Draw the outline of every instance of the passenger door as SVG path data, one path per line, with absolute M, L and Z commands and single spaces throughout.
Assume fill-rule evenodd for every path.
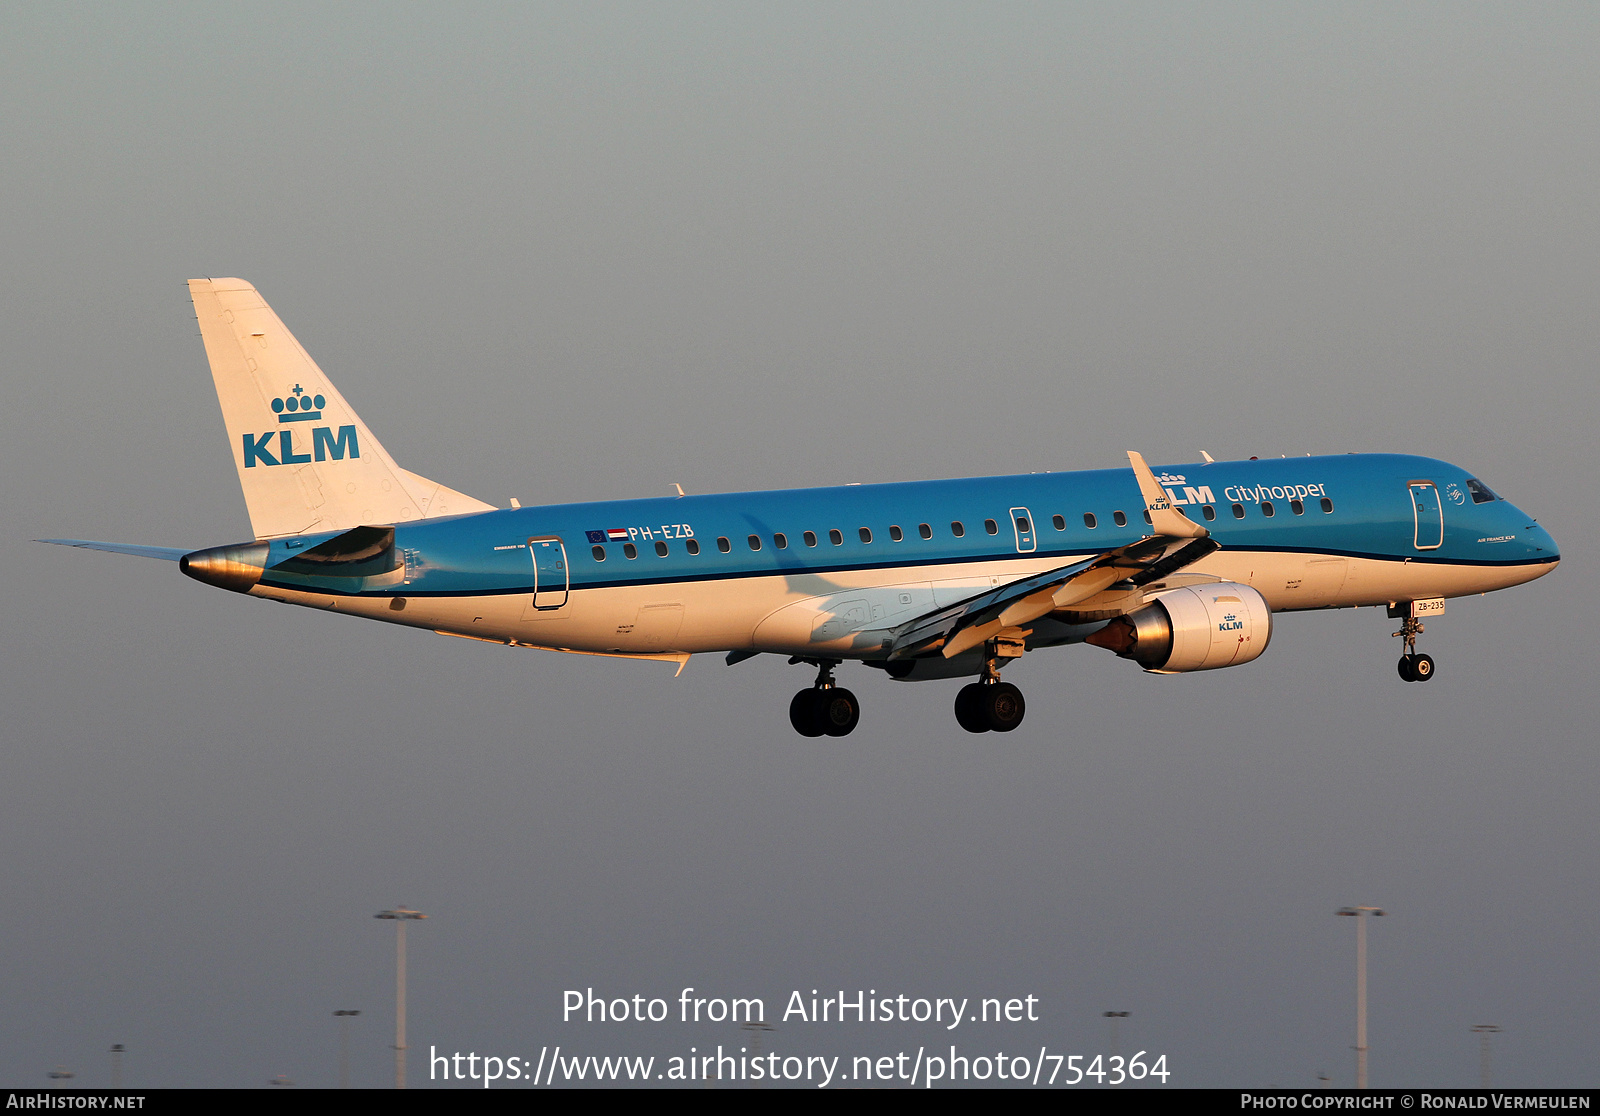
M 540 611 L 552 611 L 558 609 L 567 602 L 569 587 L 568 565 L 563 542 L 558 536 L 531 537 L 528 544 L 535 575 L 535 587 L 533 608 Z
M 1413 504 L 1415 529 L 1414 545 L 1417 550 L 1429 550 L 1439 548 L 1442 544 L 1443 525 L 1442 520 L 1442 507 L 1436 486 L 1431 481 L 1414 481 L 1409 483 L 1409 490 Z

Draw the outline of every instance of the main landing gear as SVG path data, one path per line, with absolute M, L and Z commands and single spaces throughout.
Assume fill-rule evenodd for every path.
M 1020 644 L 1012 645 L 991 641 L 982 679 L 964 687 L 957 696 L 954 708 L 956 718 L 961 727 L 972 733 L 1012 731 L 1020 725 L 1025 715 L 1026 703 L 1020 690 L 1012 684 L 1000 681 L 998 671 L 1000 659 L 1014 657 L 1022 652 Z
M 842 737 L 851 733 L 858 723 L 860 714 L 859 703 L 852 691 L 836 686 L 832 670 L 839 664 L 839 660 L 821 659 L 805 659 L 797 657 L 790 660 L 791 664 L 805 662 L 818 667 L 818 676 L 812 688 L 798 691 L 790 703 L 790 721 L 797 732 L 806 737 L 832 736 Z
M 1404 640 L 1406 652 L 1398 661 L 1397 667 L 1400 678 L 1407 682 L 1425 682 L 1431 680 L 1435 672 L 1435 662 L 1429 655 L 1417 653 L 1415 649 L 1416 637 L 1426 631 L 1423 624 L 1414 616 L 1405 616 L 1401 630 L 1391 634 Z

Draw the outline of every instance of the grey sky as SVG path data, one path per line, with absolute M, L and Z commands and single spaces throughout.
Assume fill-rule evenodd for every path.
M 0 1084 L 37 1085 L 61 1062 L 104 1084 L 110 1043 L 129 1045 L 125 1080 L 144 1086 L 335 1082 L 334 1008 L 357 1007 L 355 1080 L 382 1085 L 391 1069 L 392 933 L 370 914 L 402 901 L 434 916 L 412 933 L 412 1083 L 427 1076 L 419 1049 L 675 1053 L 743 1038 L 734 1027 L 588 1028 L 558 1022 L 563 988 L 673 997 L 683 985 L 781 1003 L 792 988 L 1041 998 L 1044 1023 L 956 1038 L 976 1046 L 1092 1053 L 1105 1047 L 1104 1009 L 1131 1010 L 1122 1045 L 1165 1054 L 1184 1086 L 1351 1083 L 1353 933 L 1337 906 L 1378 903 L 1394 913 L 1372 927 L 1372 1083 L 1475 1084 L 1474 1023 L 1497 1022 L 1497 1084 L 1595 1086 L 1597 905 L 1593 443 L 1600 162 L 1600 10 L 1591 5 L 804 5 L 10 5 L 0 11 L 0 334 L 3 338 L 5 748 L 0 753 Z M 845 667 L 865 713 L 847 741 L 798 739 L 784 715 L 805 668 L 695 658 L 686 670 L 494 648 L 243 599 L 185 580 L 168 564 L 36 546 L 41 535 L 199 546 L 244 540 L 249 529 L 183 280 L 211 274 L 253 281 L 404 466 L 496 504 L 899 479 L 1116 466 L 1131 447 L 1153 460 L 1405 449 L 1457 461 L 1541 520 L 1563 547 L 1564 566 L 1535 585 L 1453 604 L 1423 639 L 1441 672 L 1426 688 L 1398 683 L 1391 623 L 1374 610 L 1284 617 L 1263 660 L 1211 676 L 1154 678 L 1091 647 L 1042 652 L 1007 672 L 1029 695 L 1029 722 L 1010 737 L 967 737 L 950 716 L 956 683 L 898 684 Z M 888 1053 L 949 1038 L 926 1027 L 820 1030 L 790 1024 L 769 1041 L 796 1053 Z

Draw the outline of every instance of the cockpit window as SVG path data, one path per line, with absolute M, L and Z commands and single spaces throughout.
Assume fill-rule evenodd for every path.
M 1468 479 L 1466 483 L 1468 489 L 1475 504 L 1495 501 L 1500 497 L 1479 480 L 1475 479 Z

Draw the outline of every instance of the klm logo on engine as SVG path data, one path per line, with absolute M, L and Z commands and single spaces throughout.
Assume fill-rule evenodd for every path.
M 1225 614 L 1218 626 L 1218 631 L 1233 631 L 1243 629 L 1244 625 L 1242 621 L 1234 614 Z
M 313 461 L 356 459 L 361 457 L 355 425 L 345 425 L 338 428 L 337 434 L 330 426 L 316 426 L 311 429 L 311 453 L 295 452 L 294 429 L 280 429 L 256 435 L 246 433 L 242 435 L 245 468 L 254 468 L 258 464 L 269 466 L 309 463 Z M 274 399 L 271 404 L 280 424 L 314 422 L 321 419 L 326 400 L 322 395 L 307 396 L 297 383 L 285 397 Z

